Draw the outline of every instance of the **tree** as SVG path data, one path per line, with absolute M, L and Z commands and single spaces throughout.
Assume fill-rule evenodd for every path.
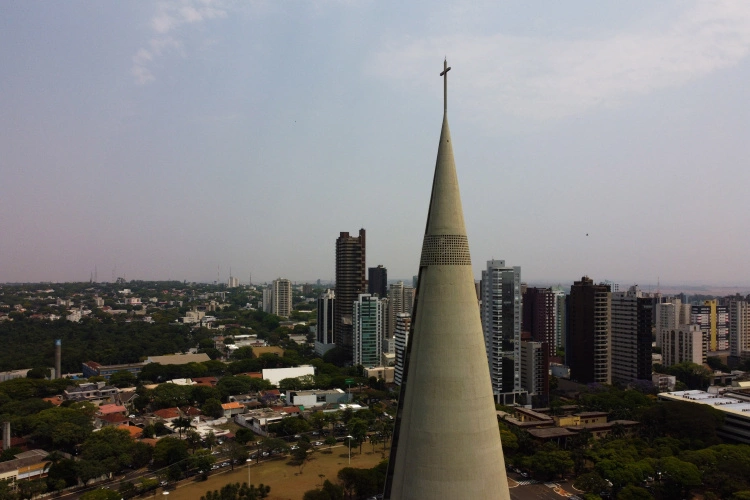
M 574 464 L 568 452 L 550 447 L 546 447 L 531 457 L 531 467 L 535 476 L 548 480 L 552 479 L 558 475 L 562 475 L 572 469 Z
M 360 447 L 360 455 L 362 452 L 362 444 L 366 439 L 368 427 L 367 422 L 361 419 L 357 418 L 352 418 L 348 423 L 348 428 L 349 432 L 353 439 Z
M 191 420 L 186 417 L 179 417 L 173 420 L 172 425 L 174 429 L 178 430 L 179 436 L 182 439 L 182 432 L 191 428 L 192 424 Z
M 50 377 L 51 373 L 50 368 L 39 367 L 35 367 L 28 371 L 26 377 L 32 379 L 45 379 Z
M 127 466 L 133 465 L 134 455 L 137 449 L 142 453 L 148 453 L 142 446 L 148 446 L 140 442 L 141 447 L 136 448 L 136 444 L 127 431 L 111 427 L 106 427 L 93 434 L 81 445 L 81 463 L 90 463 L 90 470 L 98 470 L 98 466 L 104 468 L 105 473 L 117 473 Z M 145 459 L 141 456 L 140 461 Z
M 328 480 L 325 480 L 322 486 L 322 489 L 309 490 L 303 495 L 303 500 L 344 500 L 344 489 L 339 485 L 335 485 Z
M 303 467 L 310 458 L 311 453 L 314 449 L 308 440 L 301 439 L 296 443 L 296 448 L 292 452 L 292 461 L 299 466 L 299 471 L 300 475 L 303 471 Z
M 329 446 L 329 451 L 337 442 L 337 441 L 335 437 L 331 435 L 330 435 L 328 436 L 327 436 L 324 442 Z
M 192 452 L 195 453 L 195 450 L 201 445 L 202 441 L 201 435 L 197 431 L 193 429 L 187 429 L 185 437 L 185 441 Z
M 211 399 L 207 400 L 201 407 L 202 412 L 206 415 L 215 418 L 220 418 L 223 414 L 223 410 L 221 402 L 217 399 Z
M 136 385 L 137 381 L 137 377 L 129 371 L 118 371 L 111 375 L 109 380 L 109 384 L 119 388 L 132 387 Z
M 217 442 L 218 442 L 217 438 L 212 430 L 207 433 L 207 434 L 204 440 L 205 446 L 207 446 L 211 451 L 215 445 L 216 446 Z
M 205 481 L 206 477 L 207 479 L 208 474 L 216 460 L 209 450 L 202 449 L 197 451 L 193 456 L 191 460 L 192 467 L 197 468 Z
M 235 440 L 239 443 L 243 445 L 250 441 L 255 441 L 255 434 L 249 429 L 245 428 L 241 428 L 236 431 L 235 436 Z
M 602 477 L 595 472 L 587 473 L 577 477 L 573 486 L 579 490 L 597 494 L 607 489 L 608 485 Z
M 230 441 L 225 445 L 225 449 L 227 452 L 229 457 L 232 470 L 234 469 L 234 464 L 243 462 L 248 459 L 248 454 L 247 449 L 236 441 Z
M 665 484 L 665 488 L 668 497 L 675 498 L 689 498 L 691 489 L 701 484 L 701 473 L 694 464 L 680 460 L 675 457 L 667 457 L 662 459 L 659 465 L 662 476 L 662 480 Z
M 269 430 L 279 436 L 293 436 L 310 430 L 310 425 L 304 419 L 294 416 L 289 416 L 284 418 L 279 422 L 269 426 Z
M 156 467 L 163 467 L 180 462 L 188 458 L 189 455 L 186 443 L 180 439 L 169 437 L 164 437 L 157 442 L 154 448 L 153 460 Z
M 120 500 L 120 494 L 115 491 L 103 488 L 100 488 L 83 494 L 80 498 L 82 500 Z
M 633 485 L 627 485 L 619 492 L 617 496 L 617 500 L 650 500 L 654 498 L 649 491 L 644 488 Z

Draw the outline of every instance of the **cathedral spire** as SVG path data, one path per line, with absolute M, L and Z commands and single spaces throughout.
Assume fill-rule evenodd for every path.
M 439 75 L 444 77 L 444 113 L 447 113 L 447 75 L 448 71 L 452 68 L 447 66 L 447 59 L 448 58 L 444 59 L 444 70 Z
M 477 300 L 447 115 L 447 73 L 450 69 L 444 60 L 444 113 L 420 263 L 418 282 L 410 332 L 405 356 L 404 371 L 385 487 L 385 499 L 463 498 L 509 500 L 509 493 Z

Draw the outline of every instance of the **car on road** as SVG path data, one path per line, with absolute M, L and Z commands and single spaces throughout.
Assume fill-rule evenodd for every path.
M 324 443 L 321 441 L 317 441 L 312 444 L 315 446 L 322 446 Z

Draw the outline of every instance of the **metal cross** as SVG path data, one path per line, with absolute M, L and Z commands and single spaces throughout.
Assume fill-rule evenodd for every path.
M 447 75 L 448 71 L 452 68 L 447 66 L 447 57 L 444 61 L 444 70 L 439 75 L 444 77 L 444 112 L 447 112 Z

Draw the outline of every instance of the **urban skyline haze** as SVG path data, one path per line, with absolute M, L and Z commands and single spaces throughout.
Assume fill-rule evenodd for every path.
M 570 284 L 584 275 L 623 284 L 701 284 L 750 286 L 750 217 L 744 192 L 750 183 L 748 125 L 750 121 L 750 5 L 742 2 L 531 2 L 408 2 L 340 1 L 290 2 L 187 0 L 157 2 L 7 2 L 0 5 L 0 231 L 0 282 L 87 281 L 96 267 L 99 281 L 110 281 L 113 273 L 126 279 L 212 281 L 230 276 L 262 282 L 281 276 L 297 281 L 332 280 L 335 274 L 335 242 L 340 232 L 367 231 L 367 267 L 386 266 L 389 277 L 407 278 L 417 273 L 442 110 L 442 59 L 450 64 L 448 109 L 475 278 L 492 258 L 522 268 L 522 281 Z

